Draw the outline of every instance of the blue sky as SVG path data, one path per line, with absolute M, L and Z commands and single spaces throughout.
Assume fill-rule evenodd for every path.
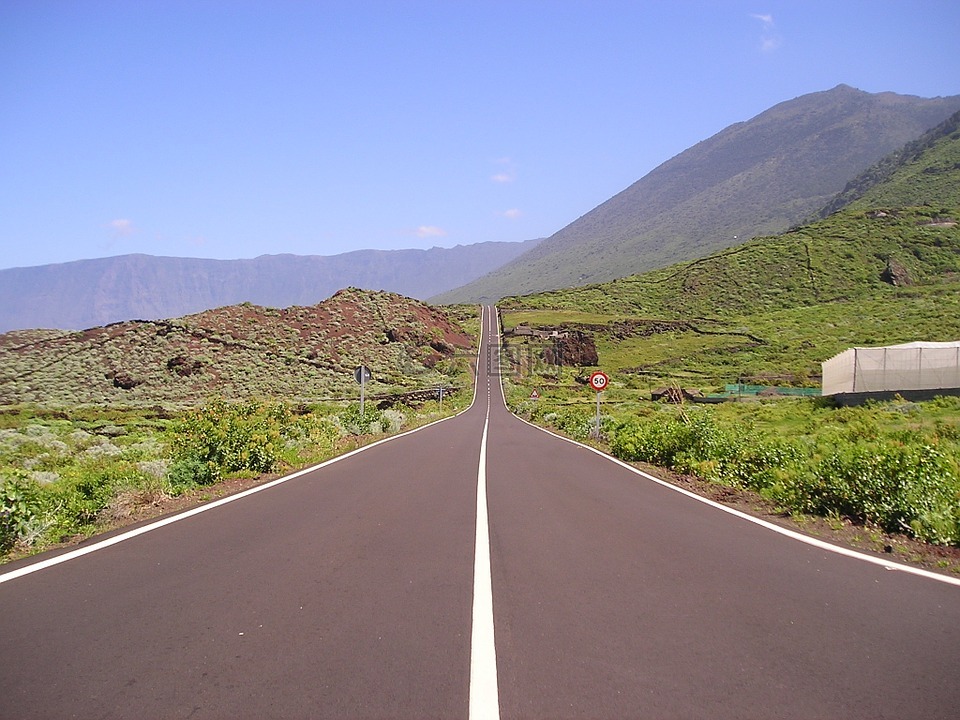
M 494 0 L 267 2 L 1 0 L 0 22 L 0 267 L 28 266 L 136 252 L 170 256 L 244 258 L 276 253 L 329 255 L 364 248 L 430 247 L 549 236 L 683 150 L 738 121 L 749 119 L 779 102 L 844 83 L 871 92 L 891 91 L 928 97 L 960 94 L 960 4 L 952 0 L 728 1 Z

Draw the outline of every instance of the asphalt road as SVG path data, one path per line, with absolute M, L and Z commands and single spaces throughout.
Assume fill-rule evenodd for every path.
M 493 346 L 485 339 L 478 365 L 478 392 L 473 406 L 460 416 L 398 438 L 224 504 L 82 555 L 46 555 L 0 568 L 0 719 L 21 718 L 887 718 L 954 718 L 960 715 L 960 587 L 814 547 L 678 493 L 575 444 L 554 437 L 513 418 L 502 401 Z

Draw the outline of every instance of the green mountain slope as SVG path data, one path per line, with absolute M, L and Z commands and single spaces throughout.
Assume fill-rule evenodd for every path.
M 732 126 L 669 160 L 632 185 L 505 266 L 461 288 L 432 298 L 438 302 L 474 301 L 608 280 L 696 258 L 738 244 L 747 238 L 779 232 L 811 217 L 852 177 L 960 109 L 960 96 L 930 99 L 886 93 L 872 94 L 841 85 L 829 91 L 807 95 L 779 104 L 749 121 Z
M 775 237 L 760 238 L 698 260 L 598 285 L 505 299 L 501 304 L 507 329 L 519 322 L 550 324 L 565 322 L 597 332 L 601 366 L 655 383 L 670 378 L 695 378 L 715 385 L 742 376 L 779 376 L 801 382 L 815 382 L 820 362 L 851 345 L 871 345 L 918 340 L 952 340 L 960 338 L 960 164 L 960 135 L 952 124 L 944 123 L 937 136 L 929 136 L 920 153 L 900 154 L 903 160 L 876 185 L 862 184 L 857 201 L 826 218 Z
M 818 217 L 824 217 L 846 206 L 866 208 L 888 205 L 933 205 L 960 206 L 960 184 L 951 181 L 948 176 L 960 167 L 960 144 L 955 142 L 960 136 L 960 111 L 903 148 L 891 154 L 848 183 L 844 190 L 821 210 Z

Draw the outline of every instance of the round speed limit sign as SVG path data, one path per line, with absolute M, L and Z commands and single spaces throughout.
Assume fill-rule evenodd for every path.
M 608 377 L 604 372 L 597 371 L 592 374 L 589 379 L 589 382 L 591 386 L 595 391 L 600 392 L 604 390 L 608 383 Z

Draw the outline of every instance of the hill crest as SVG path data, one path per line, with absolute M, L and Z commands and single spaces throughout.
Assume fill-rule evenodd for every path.
M 0 404 L 190 404 L 218 394 L 231 399 L 256 396 L 306 400 L 349 396 L 354 390 L 353 368 L 364 363 L 374 372 L 371 392 L 403 391 L 447 383 L 445 372 L 459 361 L 457 354 L 474 343 L 458 322 L 443 310 L 393 293 L 347 288 L 316 305 L 274 309 L 247 303 L 222 307 L 171 320 L 124 321 L 82 331 L 24 330 L 0 334 Z

